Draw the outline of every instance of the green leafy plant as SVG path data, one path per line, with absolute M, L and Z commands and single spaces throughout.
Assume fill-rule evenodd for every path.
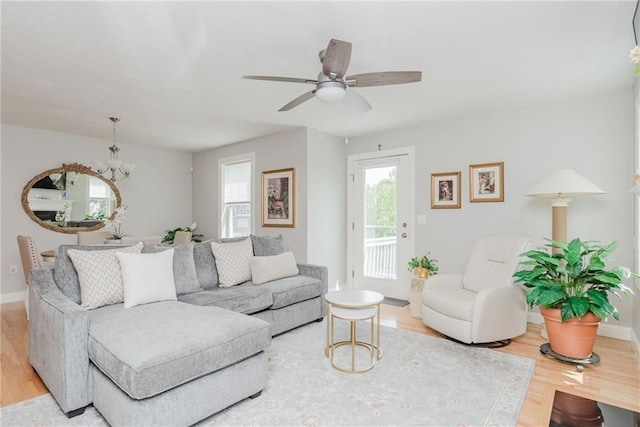
M 161 243 L 167 243 L 172 244 L 175 238 L 176 232 L 180 231 L 191 232 L 191 241 L 196 242 L 202 242 L 203 234 L 195 234 L 194 231 L 197 227 L 197 223 L 193 223 L 191 226 L 185 227 L 180 227 L 170 230 L 165 230 L 167 234 L 162 239 Z
M 580 318 L 590 311 L 604 321 L 609 315 L 619 320 L 619 314 L 615 306 L 610 302 L 609 295 L 615 295 L 620 299 L 634 293 L 621 282 L 630 277 L 640 277 L 625 267 L 619 266 L 608 269 L 605 264 L 606 259 L 616 248 L 618 243 L 614 241 L 605 245 L 595 242 L 584 242 L 577 238 L 568 243 L 553 241 L 543 247 L 522 254 L 527 260 L 522 262 L 523 268 L 514 274 L 516 284 L 521 284 L 528 289 L 526 300 L 530 307 L 537 306 L 560 309 L 563 322 L 575 317 Z M 558 249 L 554 254 L 554 247 Z
M 105 220 L 106 218 L 106 214 L 105 216 L 104 212 L 95 212 L 97 213 L 89 214 L 85 215 L 84 219 L 87 220 Z
M 417 268 L 423 268 L 429 271 L 429 273 L 433 275 L 437 274 L 438 270 L 437 260 L 429 257 L 430 253 L 419 257 L 414 257 L 409 260 L 407 270 L 412 271 Z

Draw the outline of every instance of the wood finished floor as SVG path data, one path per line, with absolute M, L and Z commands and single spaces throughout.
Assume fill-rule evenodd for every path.
M 543 355 L 539 351 L 539 347 L 544 341 L 540 334 L 540 326 L 529 324 L 527 333 L 513 341 L 509 346 L 495 350 L 535 358 L 536 366 L 518 422 L 518 426 L 547 426 L 555 390 L 559 390 L 635 411 L 640 413 L 640 360 L 631 342 L 603 337 L 597 337 L 595 349 L 602 359 L 599 364 L 586 366 L 583 372 L 578 372 L 573 364 L 564 363 Z M 23 302 L 0 304 L 1 335 L 0 348 L 0 407 L 38 396 L 47 392 L 46 387 L 30 366 L 28 358 L 28 324 Z M 401 307 L 382 304 L 382 324 L 433 336 L 439 336 L 436 332 L 425 326 L 420 319 L 411 318 L 409 306 Z

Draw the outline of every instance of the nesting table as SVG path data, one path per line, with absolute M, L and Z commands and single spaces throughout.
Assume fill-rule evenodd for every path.
M 339 290 L 329 292 L 324 296 L 328 306 L 327 337 L 327 343 L 325 349 L 325 356 L 329 358 L 333 368 L 346 373 L 356 373 L 365 372 L 373 368 L 378 360 L 383 356 L 380 347 L 380 304 L 383 300 L 383 295 L 377 292 L 366 290 Z M 350 329 L 349 340 L 335 341 L 334 327 L 335 318 L 350 321 Z M 337 365 L 334 359 L 334 350 L 342 346 L 351 346 L 351 366 L 347 367 Z M 356 322 L 369 320 L 371 324 L 370 337 L 369 342 L 357 339 L 356 332 Z M 356 347 L 365 347 L 368 351 L 372 360 L 367 366 L 357 369 L 355 361 Z

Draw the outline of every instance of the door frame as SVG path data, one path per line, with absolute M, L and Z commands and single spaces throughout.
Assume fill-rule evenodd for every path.
M 412 253 L 415 252 L 415 234 L 416 230 L 415 215 L 415 148 L 411 146 L 399 148 L 349 155 L 347 159 L 348 176 L 347 195 L 347 222 L 346 227 L 347 238 L 346 265 L 347 271 L 345 272 L 347 287 L 349 289 L 355 289 L 354 278 L 355 265 L 354 258 L 354 251 L 355 247 L 354 236 L 354 185 L 355 175 L 354 166 L 355 162 L 405 155 L 407 156 L 407 178 L 410 186 L 409 195 L 407 202 L 408 215 L 407 222 L 409 225 L 408 230 L 409 234 L 407 243 L 412 250 Z M 398 260 L 398 271 L 402 271 L 402 260 Z

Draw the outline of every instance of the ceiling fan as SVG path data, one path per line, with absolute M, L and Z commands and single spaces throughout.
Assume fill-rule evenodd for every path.
M 322 70 L 319 74 L 317 79 L 311 79 L 269 76 L 247 75 L 241 77 L 247 79 L 313 84 L 316 88 L 301 95 L 282 107 L 277 111 L 288 111 L 314 97 L 324 102 L 331 103 L 345 101 L 349 107 L 363 112 L 372 109 L 371 105 L 359 94 L 351 88 L 402 84 L 421 81 L 421 71 L 397 71 L 368 73 L 345 76 L 350 60 L 352 47 L 351 43 L 335 39 L 331 39 L 326 49 L 320 51 L 319 55 L 322 66 Z

